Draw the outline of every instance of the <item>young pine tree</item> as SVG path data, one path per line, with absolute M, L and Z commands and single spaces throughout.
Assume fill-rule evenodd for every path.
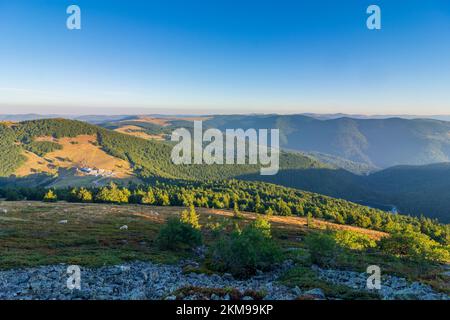
M 309 211 L 306 218 L 307 226 L 308 228 L 312 228 L 314 227 L 314 223 L 312 215 Z
M 44 194 L 43 201 L 46 202 L 56 202 L 57 200 L 57 196 L 54 192 L 54 191 L 50 189 L 50 191 L 49 189 L 45 195 Z
M 191 225 L 192 227 L 196 229 L 200 229 L 201 227 L 199 221 L 199 217 L 195 210 L 194 206 L 192 204 L 189 209 L 190 210 L 183 210 L 180 217 L 180 221 L 187 224 Z

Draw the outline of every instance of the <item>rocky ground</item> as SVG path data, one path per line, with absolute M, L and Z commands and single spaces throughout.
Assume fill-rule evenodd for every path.
M 435 292 L 430 286 L 422 284 L 418 282 L 408 282 L 406 279 L 389 275 L 382 275 L 381 280 L 381 288 L 378 293 L 382 299 L 387 300 L 450 300 L 449 296 L 445 294 Z M 357 290 L 365 290 L 367 283 L 367 274 L 349 271 L 331 270 L 326 270 L 318 268 L 313 268 L 318 272 L 319 278 L 335 284 L 344 285 Z
M 181 263 L 177 265 L 164 265 L 145 262 L 134 262 L 128 264 L 91 269 L 81 268 L 81 290 L 71 290 L 67 288 L 67 281 L 69 277 L 66 265 L 59 265 L 4 271 L 0 271 L 0 299 L 39 299 L 43 300 L 54 299 L 129 299 L 137 300 L 144 299 L 241 299 L 245 300 L 260 299 L 278 299 L 282 300 L 295 299 L 304 296 L 313 297 L 319 299 L 327 299 L 320 289 L 305 291 L 298 287 L 290 288 L 277 283 L 277 278 L 292 266 L 288 261 L 275 272 L 263 273 L 246 280 L 236 280 L 230 274 L 220 275 L 210 275 L 191 273 L 182 273 L 186 263 Z M 447 295 L 434 292 L 430 287 L 417 283 L 408 283 L 405 279 L 389 276 L 384 278 L 380 294 L 383 299 L 450 299 Z M 356 289 L 365 290 L 367 274 L 346 271 L 326 270 L 316 268 L 320 278 L 336 284 L 343 284 Z

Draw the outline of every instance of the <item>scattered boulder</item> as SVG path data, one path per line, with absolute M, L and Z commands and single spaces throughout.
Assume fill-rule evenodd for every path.
M 292 290 L 293 293 L 298 296 L 302 295 L 302 293 L 301 289 L 297 286 L 295 286 Z
M 106 266 L 98 268 L 83 268 L 82 287 L 80 291 L 69 291 L 64 284 L 67 278 L 67 265 L 42 266 L 33 268 L 4 270 L 0 271 L 0 300 L 9 299 L 20 299 L 24 300 L 37 299 L 47 300 L 62 299 L 91 299 L 106 300 L 110 299 L 131 300 L 189 299 L 274 300 L 290 300 L 294 299 L 309 300 L 327 299 L 325 293 L 318 288 L 303 292 L 306 288 L 290 288 L 281 284 L 277 281 L 285 270 L 278 269 L 262 274 L 259 279 L 254 277 L 243 280 L 225 276 L 182 272 L 184 264 L 179 263 L 175 265 L 157 264 L 149 262 L 133 262 L 114 266 Z M 406 299 L 414 297 L 423 300 L 446 300 L 450 298 L 447 294 L 435 292 L 427 285 L 419 283 L 412 283 L 397 277 L 385 275 L 383 280 L 380 295 L 382 299 Z M 357 284 L 361 286 L 360 290 L 365 290 L 365 281 L 368 274 L 349 271 L 318 269 L 321 278 L 328 278 L 341 285 L 350 284 Z M 383 293 L 383 288 L 390 288 L 389 295 Z
M 122 272 L 129 272 L 131 270 L 130 266 L 123 265 L 119 267 Z
M 128 226 L 126 225 L 124 225 L 120 227 L 120 230 L 128 230 Z
M 234 280 L 234 276 L 233 278 L 232 274 L 228 273 L 224 273 L 222 276 L 223 279 L 229 281 L 230 281 Z
M 315 288 L 310 290 L 309 290 L 305 292 L 302 296 L 305 297 L 311 297 L 315 299 L 319 299 L 321 300 L 326 299 L 326 297 L 322 290 L 319 288 Z

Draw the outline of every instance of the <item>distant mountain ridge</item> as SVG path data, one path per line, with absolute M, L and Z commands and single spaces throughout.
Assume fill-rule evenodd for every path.
M 174 115 L 164 114 L 155 114 L 151 113 L 138 115 L 134 114 L 119 114 L 115 115 L 93 114 L 89 115 L 87 114 L 83 115 L 41 114 L 29 113 L 27 114 L 0 114 L 0 121 L 21 121 L 42 119 L 55 118 L 63 118 L 84 121 L 91 123 L 98 123 L 110 121 L 118 121 L 124 119 L 135 119 L 141 116 L 164 117 L 197 117 L 200 115 L 194 114 L 178 114 Z M 405 114 L 379 115 L 350 114 L 344 113 L 331 113 L 327 114 L 315 113 L 300 113 L 298 114 L 287 114 L 290 115 L 301 115 L 321 120 L 326 120 L 342 118 L 363 119 L 387 119 L 391 118 L 414 119 L 428 119 L 446 121 L 450 121 L 450 115 L 409 115 Z M 247 114 L 251 116 L 259 116 L 265 114 Z M 199 116 L 218 116 L 213 114 L 209 115 L 203 114 Z
M 423 165 L 450 161 L 450 122 L 427 119 L 404 119 L 400 118 L 378 119 L 365 119 L 341 118 L 326 120 L 321 120 L 301 115 L 271 115 L 249 116 L 234 115 L 230 116 L 215 116 L 205 122 L 206 126 L 222 129 L 231 127 L 254 128 L 280 128 L 281 148 L 306 152 L 315 152 L 326 154 L 375 167 L 384 168 L 405 164 L 412 165 Z

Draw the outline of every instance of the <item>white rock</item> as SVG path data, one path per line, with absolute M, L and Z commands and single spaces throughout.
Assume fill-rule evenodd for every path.
M 302 294 L 302 293 L 301 289 L 297 286 L 295 286 L 292 291 L 294 295 L 295 294 L 297 296 L 303 295 Z
M 131 270 L 130 266 L 121 266 L 119 267 L 122 272 L 127 272 Z
M 2 209 L 2 212 L 5 214 L 9 213 L 8 212 L 8 210 L 6 209 Z
M 120 230 L 128 230 L 128 226 L 126 225 L 124 225 L 120 227 Z
M 57 223 L 61 224 L 67 224 L 68 222 L 68 220 L 62 220 Z

